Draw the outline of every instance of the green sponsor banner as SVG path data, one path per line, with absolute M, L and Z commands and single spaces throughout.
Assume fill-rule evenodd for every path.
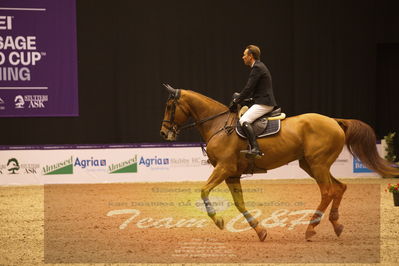
M 44 175 L 52 175 L 69 174 L 73 174 L 73 165 L 71 164 L 57 170 L 55 170 Z
M 110 165 L 108 171 L 109 169 L 109 173 L 113 174 L 114 173 L 137 173 L 137 155 L 134 156 L 134 157 L 126 161 L 120 162 L 122 163 L 112 164 Z
M 71 156 L 70 158 L 62 162 L 51 165 L 47 165 L 43 167 L 43 174 L 46 175 L 54 175 L 69 174 L 73 174 L 73 157 Z
M 120 169 L 112 172 L 110 173 L 136 173 L 137 171 L 137 163 L 130 165 L 126 167 Z

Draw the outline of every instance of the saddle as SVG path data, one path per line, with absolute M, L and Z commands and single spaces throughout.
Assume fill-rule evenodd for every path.
M 277 107 L 273 111 L 262 116 L 256 120 L 252 123 L 255 134 L 257 138 L 260 138 L 275 134 L 279 132 L 281 127 L 281 120 L 285 119 L 286 115 L 281 112 L 281 108 Z M 247 138 L 240 124 L 238 119 L 236 127 L 236 133 L 241 137 L 246 139 Z M 238 118 L 239 118 L 250 108 L 247 106 L 243 106 L 240 110 L 238 114 Z

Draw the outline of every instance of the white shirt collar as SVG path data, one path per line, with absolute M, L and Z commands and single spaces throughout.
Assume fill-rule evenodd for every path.
M 256 59 L 251 66 L 252 69 L 254 65 L 256 61 Z

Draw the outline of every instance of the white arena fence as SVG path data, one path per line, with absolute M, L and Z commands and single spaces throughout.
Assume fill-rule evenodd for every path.
M 161 144 L 133 144 L 111 145 L 68 145 L 18 146 L 0 146 L 0 185 L 32 185 L 55 184 L 93 183 L 117 183 L 206 181 L 214 168 L 207 162 L 207 157 L 203 154 L 200 143 L 163 143 Z M 361 162 L 351 156 L 346 146 L 332 167 L 332 174 L 336 177 L 352 178 L 379 177 L 377 174 L 364 167 Z M 299 166 L 298 160 L 285 166 L 271 170 L 264 174 L 256 174 L 247 178 L 256 179 L 293 179 L 310 178 Z M 382 144 L 377 144 L 378 149 L 382 155 Z

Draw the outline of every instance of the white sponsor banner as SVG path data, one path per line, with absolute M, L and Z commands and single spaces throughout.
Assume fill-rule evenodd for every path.
M 206 181 L 214 169 L 208 162 L 200 147 L 135 147 L 133 148 L 99 148 L 93 149 L 87 148 L 65 149 L 15 149 L 11 148 L 0 150 L 0 185 L 32 185 L 55 184 L 92 183 L 156 182 Z M 354 161 L 346 147 L 331 168 L 332 174 L 336 177 L 354 178 L 363 177 L 378 177 L 377 173 L 371 172 L 362 166 L 360 162 Z M 268 171 L 268 173 L 245 176 L 251 179 L 287 179 L 310 178 L 299 166 L 298 160 L 282 167 Z M 381 151 L 381 145 L 377 146 Z
M 30 185 L 43 184 L 43 179 L 40 172 L 41 161 L 37 158 L 33 157 L 38 155 L 37 151 L 10 151 L 0 151 L 0 185 Z

